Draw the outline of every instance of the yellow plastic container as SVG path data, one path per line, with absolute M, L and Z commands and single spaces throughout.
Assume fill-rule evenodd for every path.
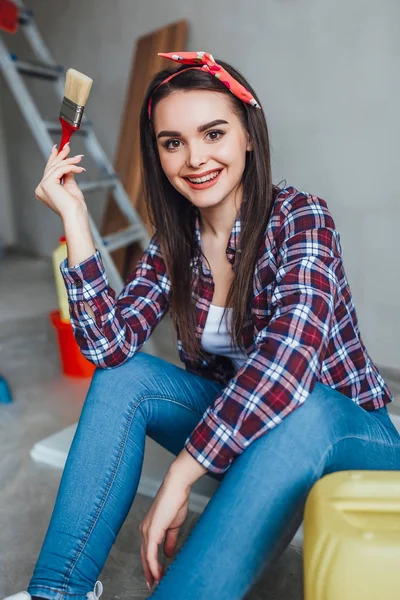
M 304 542 L 303 546 L 304 580 L 304 600 L 400 600 L 400 471 L 340 471 L 323 477 L 313 487 L 307 499 L 304 516 Z
M 54 275 L 58 300 L 61 321 L 65 323 L 70 323 L 70 318 L 68 300 L 65 284 L 59 268 L 60 264 L 67 256 L 67 250 L 66 239 L 63 235 L 58 242 L 60 242 L 53 252 L 52 256 Z

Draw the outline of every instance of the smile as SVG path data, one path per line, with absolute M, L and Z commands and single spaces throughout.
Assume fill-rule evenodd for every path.
M 223 169 L 213 172 L 206 176 L 199 178 L 190 178 L 186 177 L 184 178 L 190 187 L 194 189 L 204 189 L 210 187 L 216 183 L 219 179 L 220 174 Z

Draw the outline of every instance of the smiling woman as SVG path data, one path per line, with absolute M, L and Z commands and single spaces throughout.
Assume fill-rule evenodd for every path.
M 271 561 L 289 544 L 301 521 L 307 496 L 314 483 L 326 474 L 345 469 L 400 470 L 400 436 L 386 413 L 393 396 L 365 348 L 342 258 L 340 236 L 325 200 L 291 186 L 281 189 L 272 183 L 268 129 L 264 114 L 248 81 L 233 67 L 202 51 L 165 55 L 180 64 L 174 71 L 162 70 L 151 80 L 140 112 L 140 135 L 144 194 L 155 233 L 119 297 L 109 285 L 101 256 L 93 245 L 86 209 L 59 185 L 60 174 L 73 176 L 66 152 L 50 159 L 46 176 L 53 180 L 59 198 L 69 257 L 83 257 L 77 264 L 65 260 L 60 266 L 66 284 L 75 336 L 83 355 L 97 366 L 63 473 L 51 521 L 28 589 L 30 594 L 46 599 L 91 600 L 100 596 L 103 587 L 97 579 L 133 503 L 142 470 L 147 435 L 176 456 L 139 530 L 141 537 L 140 555 L 147 584 L 160 583 L 151 597 L 160 600 L 243 599 Z M 221 482 L 195 527 L 164 575 L 158 559 L 160 545 L 170 558 L 176 551 L 179 531 L 187 515 L 191 485 L 205 474 Z M 168 310 L 174 323 L 182 368 L 140 351 Z
M 205 185 L 204 184 L 216 178 L 222 170 L 222 168 L 216 168 L 198 173 L 194 173 L 181 176 L 193 185 L 190 186 L 194 189 L 205 189 L 211 186 Z M 208 123 L 201 125 L 197 128 L 197 133 L 207 132 L 206 137 L 209 141 L 214 142 L 218 141 L 223 136 L 227 133 L 225 130 L 212 129 L 219 125 L 224 124 L 229 125 L 228 121 L 221 119 L 217 119 Z M 164 137 L 170 138 L 174 136 L 176 137 L 182 137 L 182 133 L 177 131 L 169 131 L 163 130 L 157 135 L 157 139 L 160 139 Z M 179 146 L 169 146 L 176 141 L 180 144 L 180 140 L 174 139 L 170 139 L 160 145 L 170 151 L 178 150 Z M 207 136 L 215 136 L 217 137 L 210 138 Z M 160 113 L 160 109 L 156 112 Z
M 234 309 L 230 330 L 233 345 L 241 345 L 242 332 L 248 318 L 254 268 L 271 211 L 273 199 L 273 190 L 267 125 L 254 91 L 238 71 L 225 62 L 208 60 L 204 66 L 215 70 L 226 83 L 190 63 L 193 53 L 177 55 L 188 60 L 174 72 L 163 71 L 154 77 L 144 101 L 141 116 L 141 146 L 144 168 L 145 194 L 153 224 L 158 233 L 158 238 L 175 293 L 171 297 L 170 312 L 187 354 L 194 357 L 203 355 L 203 349 L 198 336 L 194 335 L 195 308 L 190 299 L 193 273 L 190 268 L 190 261 L 204 259 L 210 267 L 213 263 L 214 302 L 224 301 Z M 237 254 L 235 264 L 231 265 L 224 251 L 239 210 L 241 214 L 241 253 Z M 196 222 L 201 237 L 197 240 L 193 235 Z M 229 276 L 235 268 L 235 286 Z M 181 232 L 180 237 L 171 233 L 177 230 Z M 258 143 L 254 148 L 253 137 Z
M 226 194 L 225 204 L 230 203 L 226 187 L 230 185 L 232 190 L 240 181 L 244 169 L 243 158 L 244 153 L 252 147 L 250 143 L 243 149 L 245 135 L 238 117 L 233 113 L 229 100 L 220 95 L 212 96 L 208 101 L 204 103 L 204 91 L 183 91 L 177 95 L 169 96 L 158 102 L 154 111 L 154 120 L 156 131 L 159 123 L 163 123 L 174 117 L 175 111 L 182 109 L 180 122 L 183 131 L 170 131 L 163 129 L 157 136 L 157 140 L 168 138 L 161 143 L 159 152 L 162 168 L 173 185 L 181 179 L 185 180 L 192 189 L 206 190 L 217 182 L 211 183 L 215 178 L 220 179 L 219 175 L 223 169 L 229 167 L 229 180 L 224 181 Z M 216 119 L 198 126 L 192 136 L 193 118 L 187 110 L 188 103 L 192 106 L 198 120 L 207 118 L 208 114 L 229 114 L 229 121 L 225 119 Z M 203 204 L 198 205 L 203 209 L 201 216 L 205 217 L 205 206 L 213 206 L 213 196 L 207 194 L 207 205 Z M 186 187 L 181 187 L 182 193 L 196 205 L 196 196 L 192 199 Z M 207 153 L 207 161 L 202 160 L 200 153 Z M 223 191 L 220 186 L 216 197 L 220 198 Z M 216 125 L 224 125 L 224 129 L 216 129 Z M 189 128 L 183 128 L 186 122 Z

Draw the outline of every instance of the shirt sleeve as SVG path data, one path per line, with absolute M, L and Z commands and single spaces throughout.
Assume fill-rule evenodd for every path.
M 284 418 L 306 401 L 320 375 L 321 367 L 327 347 L 333 313 L 339 289 L 338 268 L 341 262 L 339 235 L 325 202 L 317 197 L 300 192 L 289 204 L 283 203 L 281 210 L 281 223 L 277 239 L 277 266 L 276 279 L 272 297 L 272 316 L 266 327 L 259 331 L 255 340 L 255 347 L 244 364 L 207 409 L 199 422 L 184 444 L 188 452 L 211 472 L 220 473 L 227 471 L 233 461 L 248 445 L 280 424 Z
M 68 297 L 71 323 L 74 335 L 83 356 L 100 368 L 113 368 L 122 364 L 139 351 L 168 310 L 170 285 L 155 233 L 148 246 L 134 270 L 126 281 L 123 289 L 117 298 L 114 290 L 109 286 L 103 262 L 99 251 L 81 263 L 72 267 L 68 267 L 68 258 L 60 263 L 60 271 L 64 280 Z M 89 306 L 94 316 L 87 310 L 85 303 Z

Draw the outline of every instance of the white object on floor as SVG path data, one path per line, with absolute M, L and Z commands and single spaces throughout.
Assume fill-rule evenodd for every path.
M 87 600 L 98 600 L 103 592 L 103 586 L 100 581 L 96 581 L 93 591 L 88 592 L 86 595 Z M 26 591 L 22 591 L 10 596 L 3 599 L 4 600 L 31 600 L 31 595 Z
M 87 600 L 98 600 L 100 597 L 103 591 L 103 587 L 102 583 L 98 580 L 95 584 L 94 589 L 93 591 L 89 592 L 86 594 Z
M 32 459 L 38 462 L 42 462 L 55 467 L 63 469 L 64 468 L 68 453 L 77 427 L 77 423 L 72 425 L 35 443 L 30 452 L 30 455 Z

